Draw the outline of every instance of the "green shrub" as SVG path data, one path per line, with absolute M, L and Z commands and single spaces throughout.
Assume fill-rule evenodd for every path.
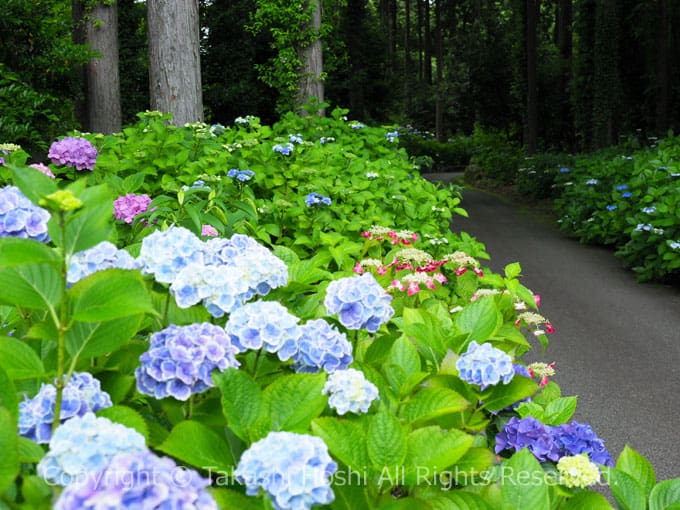
M 518 169 L 522 167 L 525 155 L 523 148 L 511 140 L 509 134 L 498 131 L 485 131 L 480 127 L 476 125 L 472 135 L 472 156 L 469 169 L 466 173 L 465 177 L 468 182 L 482 181 L 494 185 L 508 185 L 515 182 Z

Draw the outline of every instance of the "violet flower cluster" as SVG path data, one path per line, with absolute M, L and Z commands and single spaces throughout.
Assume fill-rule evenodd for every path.
M 85 170 L 93 170 L 95 165 L 98 153 L 94 146 L 86 139 L 78 137 L 65 137 L 63 139 L 53 142 L 49 149 L 48 156 L 54 164 L 73 167 L 80 171 Z
M 330 407 L 335 409 L 339 415 L 343 415 L 349 412 L 357 414 L 367 412 L 372 402 L 378 398 L 378 391 L 377 387 L 365 378 L 363 372 L 349 367 L 348 369 L 335 371 L 330 374 L 326 382 L 322 391 L 323 394 L 329 394 L 329 398 L 328 402 Z
M 305 201 L 306 206 L 309 207 L 325 205 L 325 206 L 329 206 L 333 203 L 330 198 L 323 195 L 315 192 L 311 192 L 306 196 Z
M 206 488 L 210 485 L 210 480 L 202 477 L 194 470 L 178 467 L 173 460 L 167 457 L 159 457 L 149 451 L 137 453 L 121 453 L 114 456 L 107 467 L 92 476 L 88 476 L 67 486 L 56 501 L 55 510 L 107 509 L 129 510 L 176 509 L 195 510 L 218 510 L 218 506 Z
M 227 177 L 235 179 L 241 182 L 246 182 L 250 180 L 254 177 L 255 173 L 254 171 L 246 169 L 245 170 L 237 169 L 230 169 L 227 174 Z
M 205 391 L 212 386 L 212 372 L 216 369 L 222 371 L 231 367 L 237 368 L 240 364 L 234 356 L 237 352 L 223 328 L 207 323 L 198 323 L 185 326 L 172 325 L 151 335 L 149 349 L 140 356 L 141 364 L 135 371 L 138 392 L 160 399 L 172 396 L 177 400 L 186 401 L 191 396 Z
M 372 333 L 376 332 L 381 325 L 389 320 L 394 313 L 391 303 L 392 298 L 382 287 L 371 273 L 365 273 L 359 276 L 346 277 L 330 282 L 327 288 L 324 304 L 329 314 L 337 314 L 341 324 L 349 329 L 365 329 Z
M 291 142 L 284 144 L 277 144 L 272 147 L 273 151 L 281 154 L 285 156 L 290 156 L 294 150 L 294 146 Z
M 511 356 L 499 349 L 494 347 L 489 343 L 482 343 L 481 345 L 474 341 L 471 341 L 467 349 L 456 362 L 456 366 L 459 372 L 459 377 L 470 384 L 478 385 L 482 391 L 491 385 L 495 385 L 502 381 L 504 384 L 508 384 L 515 374 L 515 368 L 513 364 Z
M 297 350 L 293 357 L 295 370 L 299 373 L 315 373 L 323 370 L 329 374 L 337 370 L 344 370 L 353 360 L 351 343 L 347 340 L 346 335 L 338 330 L 323 319 L 310 320 L 300 327 L 301 335 L 298 341 Z
M 89 412 L 94 412 L 113 406 L 109 394 L 101 390 L 100 382 L 90 374 L 86 372 L 74 372 L 63 390 L 59 419 L 62 424 L 67 420 L 77 416 L 82 416 Z M 37 443 L 46 443 L 50 441 L 54 417 L 56 398 L 56 387 L 52 384 L 42 384 L 38 393 L 31 399 L 27 398 L 19 404 L 19 417 L 18 424 L 20 436 L 25 437 Z
M 51 214 L 46 210 L 35 205 L 15 186 L 7 186 L 0 189 L 0 237 L 13 237 L 28 238 L 43 242 L 49 242 L 48 223 Z
M 119 249 L 112 243 L 108 241 L 103 241 L 98 244 L 86 250 L 77 253 L 72 256 L 69 265 L 67 275 L 67 283 L 71 285 L 95 272 L 111 268 L 115 268 L 131 270 L 140 268 L 141 264 L 124 249 Z
M 256 497 L 262 489 L 267 493 L 275 510 L 308 510 L 316 505 L 326 505 L 335 500 L 330 478 L 337 469 L 337 465 L 330 456 L 326 445 L 321 438 L 309 435 L 286 432 L 270 432 L 266 437 L 254 443 L 244 452 L 234 473 L 237 480 L 246 485 L 246 494 Z
M 144 436 L 135 430 L 103 417 L 98 417 L 89 412 L 81 417 L 74 417 L 58 427 L 49 442 L 49 450 L 36 467 L 38 474 L 49 483 L 64 487 L 87 476 L 92 476 L 106 467 L 114 456 L 119 453 L 137 453 L 147 450 Z
M 114 202 L 114 215 L 116 219 L 121 220 L 128 224 L 132 224 L 137 215 L 141 214 L 147 211 L 152 199 L 147 194 L 136 194 L 130 193 L 117 198 Z
M 568 455 L 576 455 L 584 453 L 594 462 L 608 466 L 613 466 L 613 462 L 602 441 L 595 433 L 589 425 L 573 421 L 571 423 L 558 426 L 548 426 L 531 416 L 521 418 L 513 417 L 496 436 L 495 452 L 499 453 L 505 450 L 513 450 L 518 451 L 526 447 L 540 462 L 551 461 L 556 462 L 561 458 Z

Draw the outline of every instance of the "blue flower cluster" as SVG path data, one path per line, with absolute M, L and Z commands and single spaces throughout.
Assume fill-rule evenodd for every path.
M 566 167 L 562 167 L 559 169 L 560 173 L 569 173 L 570 171 L 570 169 Z
M 338 414 L 343 415 L 348 412 L 355 413 L 366 413 L 374 400 L 378 398 L 378 391 L 377 387 L 367 380 L 362 371 L 350 368 L 345 370 L 338 370 L 330 374 L 322 391 L 323 394 L 329 394 L 329 398 L 328 402 L 330 407 L 336 409 Z
M 609 211 L 614 211 L 618 209 L 618 206 L 616 205 L 607 205 L 606 208 Z
M 557 462 L 560 458 L 585 453 L 594 462 L 613 467 L 613 462 L 602 441 L 595 433 L 589 425 L 575 422 L 558 426 L 548 426 L 531 416 L 520 419 L 516 417 L 511 418 L 500 433 L 496 435 L 495 453 L 499 453 L 505 450 L 513 450 L 518 451 L 526 447 L 540 462 L 549 461 Z
M 315 192 L 311 192 L 306 196 L 305 201 L 306 206 L 309 207 L 323 205 L 329 206 L 333 203 L 330 198 L 323 195 Z
M 138 259 L 142 265 L 142 269 L 145 274 L 152 274 L 157 281 L 163 283 L 172 283 L 182 269 L 192 263 L 202 263 L 204 243 L 187 228 L 172 226 L 165 231 L 157 230 L 144 238 Z
M 394 313 L 391 303 L 392 297 L 380 285 L 371 273 L 367 272 L 359 276 L 346 277 L 331 282 L 327 288 L 324 304 L 329 314 L 337 314 L 341 323 L 349 329 L 359 329 L 364 328 L 372 333 L 376 332 L 380 325 L 388 321 Z
M 109 394 L 101 390 L 100 382 L 87 372 L 80 373 L 74 372 L 63 390 L 59 419 L 61 423 L 74 417 L 84 415 L 89 412 L 94 412 L 113 406 Z M 42 384 L 38 393 L 31 399 L 27 398 L 19 404 L 19 434 L 37 443 L 46 443 L 50 442 L 56 399 L 56 387 L 51 384 Z
M 74 254 L 70 261 L 67 274 L 67 281 L 70 286 L 78 281 L 98 271 L 113 268 L 127 269 L 132 270 L 141 267 L 141 264 L 125 250 L 119 249 L 112 243 L 108 241 L 103 241 L 93 247 L 78 253 Z
M 623 192 L 621 196 L 623 198 L 631 198 L 632 196 L 632 192 L 626 191 L 627 192 Z
M 264 348 L 267 352 L 276 353 L 280 360 L 285 361 L 291 358 L 298 350 L 298 343 L 302 332 L 298 324 L 300 319 L 289 313 L 284 306 L 277 302 L 256 301 L 244 305 L 232 312 L 225 326 L 225 330 L 235 348 L 241 353 L 247 350 L 258 350 Z
M 289 134 L 289 141 L 290 143 L 299 144 L 303 143 L 302 135 L 300 134 Z
M 337 464 L 331 459 L 326 446 L 321 438 L 309 435 L 286 432 L 270 432 L 266 437 L 254 443 L 244 452 L 234 473 L 237 480 L 246 485 L 246 494 L 253 496 L 257 495 L 261 489 L 267 493 L 275 510 L 308 510 L 316 505 L 327 505 L 335 499 L 331 486 L 330 478 L 337 469 Z
M 185 401 L 193 394 L 200 393 L 213 386 L 211 374 L 216 369 L 222 371 L 230 367 L 238 367 L 239 363 L 234 356 L 238 352 L 223 329 L 209 323 L 198 323 L 185 326 L 172 325 L 151 335 L 149 350 L 140 356 L 141 365 L 135 371 L 138 392 L 160 399 L 171 396 L 178 400 Z
M 51 214 L 46 210 L 35 205 L 15 186 L 6 186 L 0 190 L 0 237 L 13 237 L 28 238 L 43 242 L 49 241 L 49 236 L 47 226 Z
M 315 373 L 321 370 L 331 373 L 337 370 L 344 370 L 353 360 L 351 343 L 347 340 L 346 335 L 335 328 L 322 319 L 310 320 L 300 327 L 301 335 L 298 341 L 298 348 L 294 356 L 294 368 L 297 372 L 308 373 Z
M 385 136 L 387 140 L 388 141 L 392 143 L 396 142 L 398 139 L 399 135 L 398 131 L 394 131 L 390 132 L 387 132 Z
M 597 185 L 599 182 L 599 180 L 594 178 L 590 178 L 592 179 L 588 179 L 585 183 L 587 185 Z
M 284 144 L 277 144 L 272 147 L 273 151 L 277 152 L 285 156 L 290 156 L 294 149 L 294 145 L 291 143 L 288 143 Z
M 470 384 L 478 385 L 482 391 L 489 386 L 498 384 L 501 380 L 505 384 L 509 383 L 515 374 L 515 370 L 511 356 L 501 350 L 494 347 L 489 343 L 478 344 L 473 340 L 469 345 L 467 351 L 463 353 L 456 363 L 460 378 Z
M 250 180 L 254 177 L 255 173 L 254 171 L 247 169 L 243 170 L 239 169 L 230 169 L 227 174 L 227 177 L 236 179 L 241 182 L 245 182 Z
M 88 412 L 81 417 L 74 417 L 57 428 L 49 443 L 49 450 L 37 466 L 38 475 L 49 483 L 61 486 L 66 486 L 84 477 L 100 471 L 105 468 L 114 456 L 119 453 L 136 453 L 146 451 L 145 437 L 133 429 Z
M 626 184 L 620 184 L 622 185 L 617 185 L 616 188 L 619 191 L 624 191 L 628 189 L 628 185 Z
M 106 468 L 92 476 L 88 476 L 66 487 L 55 504 L 54 510 L 108 509 L 127 510 L 182 509 L 218 510 L 218 506 L 206 488 L 210 485 L 210 480 L 202 478 L 196 471 L 178 467 L 172 459 L 165 457 L 159 457 L 149 451 L 138 453 L 122 453 L 114 456 Z

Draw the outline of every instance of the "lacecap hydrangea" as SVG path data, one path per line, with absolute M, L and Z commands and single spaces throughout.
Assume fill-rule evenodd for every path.
M 338 370 L 333 372 L 329 375 L 322 391 L 323 394 L 329 394 L 329 398 L 328 402 L 330 407 L 335 409 L 339 415 L 343 415 L 348 412 L 355 413 L 366 413 L 370 407 L 371 403 L 378 398 L 378 391 L 377 387 L 365 378 L 363 372 L 351 368 L 344 370 Z
M 73 167 L 80 171 L 84 170 L 88 170 L 92 171 L 95 165 L 98 153 L 95 147 L 86 139 L 78 137 L 64 137 L 66 138 L 53 142 L 49 149 L 48 156 L 54 164 Z
M 35 205 L 15 186 L 6 186 L 0 190 L 0 237 L 11 237 L 28 238 L 43 242 L 49 241 L 48 224 L 50 213 L 46 210 Z
M 252 444 L 243 454 L 234 473 L 237 480 L 246 486 L 246 494 L 256 496 L 262 489 L 268 495 L 275 510 L 307 510 L 316 505 L 327 505 L 335 499 L 331 485 L 330 478 L 337 469 L 337 465 L 331 458 L 325 443 L 319 437 L 288 432 L 270 432 L 266 437 Z
M 87 476 L 93 476 L 108 465 L 112 458 L 119 453 L 135 453 L 147 450 L 144 436 L 135 430 L 103 417 L 98 417 L 89 412 L 81 417 L 74 417 L 58 427 L 50 439 L 49 450 L 37 466 L 38 475 L 51 484 L 66 486 Z
M 203 478 L 194 470 L 178 467 L 173 460 L 167 457 L 159 457 L 149 451 L 137 453 L 119 453 L 113 457 L 107 467 L 92 476 L 85 477 L 67 486 L 60 495 L 54 506 L 55 510 L 80 510 L 85 509 L 132 510 L 173 509 L 218 510 L 218 506 L 206 488 L 210 485 L 210 480 Z
M 82 416 L 89 412 L 94 412 L 113 406 L 109 394 L 101 390 L 100 382 L 90 374 L 86 372 L 74 372 L 63 390 L 59 419 L 62 424 L 67 420 L 77 416 Z M 18 423 L 20 435 L 38 443 L 46 443 L 50 441 L 56 401 L 56 387 L 52 384 L 42 384 L 38 393 L 31 399 L 27 398 L 19 404 L 19 418 Z
M 72 256 L 69 265 L 67 275 L 67 283 L 71 285 L 84 278 L 98 271 L 112 268 L 116 268 L 130 270 L 137 269 L 142 265 L 125 250 L 119 249 L 112 243 L 108 241 L 103 241 L 98 244 L 86 250 L 77 253 Z
M 332 315 L 336 313 L 341 324 L 349 329 L 365 329 L 372 333 L 376 332 L 381 325 L 389 320 L 394 313 L 391 303 L 392 298 L 380 285 L 372 274 L 367 272 L 359 276 L 346 277 L 330 282 L 327 288 L 324 304 L 328 313 Z
M 211 373 L 216 369 L 222 371 L 230 367 L 239 367 L 239 362 L 235 359 L 236 350 L 223 328 L 209 323 L 198 323 L 185 326 L 172 325 L 151 335 L 149 350 L 140 356 L 141 365 L 135 370 L 138 392 L 158 398 L 172 397 L 185 402 L 191 395 L 203 392 L 213 386 Z
M 322 370 L 328 373 L 345 369 L 353 361 L 352 350 L 352 344 L 347 340 L 346 335 L 338 330 L 323 319 L 316 319 L 307 322 L 300 327 L 301 334 L 298 340 L 297 350 L 293 358 L 295 371 L 299 373 L 315 373 Z
M 298 344 L 302 331 L 298 324 L 300 319 L 289 313 L 285 307 L 276 301 L 255 301 L 244 305 L 231 313 L 225 326 L 225 330 L 235 348 L 240 352 L 263 349 L 271 353 L 276 353 L 280 360 L 285 361 L 291 358 L 298 350 Z
M 482 343 L 481 345 L 474 341 L 471 341 L 465 353 L 463 353 L 456 363 L 460 378 L 468 383 L 477 385 L 483 390 L 489 386 L 497 384 L 502 381 L 505 384 L 509 383 L 515 374 L 515 368 L 511 357 L 503 351 L 494 347 L 489 343 Z

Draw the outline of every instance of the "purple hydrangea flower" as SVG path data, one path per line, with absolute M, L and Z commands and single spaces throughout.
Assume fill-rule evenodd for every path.
M 227 177 L 235 179 L 239 181 L 244 182 L 251 180 L 254 176 L 255 172 L 251 170 L 230 169 L 227 174 Z
M 294 149 L 294 145 L 291 143 L 287 143 L 285 144 L 277 144 L 272 147 L 273 151 L 277 152 L 285 156 L 290 156 L 292 153 Z
M 35 205 L 15 186 L 7 186 L 0 189 L 0 237 L 13 237 L 28 238 L 43 242 L 49 242 L 48 226 L 47 225 L 51 214 L 46 210 Z
M 338 330 L 322 319 L 310 320 L 300 327 L 301 335 L 298 341 L 298 349 L 294 356 L 294 367 L 297 372 L 308 372 L 315 373 L 323 370 L 329 373 L 338 370 L 344 370 L 353 360 L 351 343 L 347 340 L 346 335 Z
M 121 220 L 128 224 L 132 224 L 136 216 L 147 211 L 151 201 L 150 197 L 145 194 L 138 195 L 131 193 L 117 198 L 114 202 L 114 215 L 116 219 Z
M 86 139 L 78 137 L 67 137 L 60 140 L 53 142 L 48 152 L 48 156 L 54 164 L 71 166 L 80 171 L 84 170 L 88 170 L 92 171 L 95 165 L 98 153 L 94 146 Z
M 219 235 L 219 232 L 212 225 L 206 224 L 202 224 L 201 236 L 206 237 L 215 237 Z
M 290 359 L 298 350 L 298 342 L 302 334 L 301 328 L 297 325 L 300 319 L 289 313 L 287 309 L 279 303 L 274 301 L 257 301 L 243 305 L 231 313 L 225 327 L 226 333 L 230 336 L 232 344 L 240 353 L 249 350 L 258 350 L 264 348 L 267 352 L 274 353 L 283 361 Z
M 266 437 L 254 443 L 244 452 L 234 473 L 237 480 L 246 485 L 246 494 L 253 496 L 258 495 L 261 489 L 267 493 L 275 510 L 308 510 L 316 505 L 327 505 L 335 499 L 331 486 L 330 477 L 337 469 L 337 465 L 330 456 L 326 446 L 321 438 L 309 435 L 286 432 L 270 432 Z
M 107 467 L 95 474 L 86 477 L 66 487 L 55 504 L 55 510 L 105 509 L 129 510 L 178 509 L 219 510 L 212 496 L 204 489 L 210 485 L 210 481 L 201 477 L 196 471 L 177 466 L 171 458 L 159 457 L 148 451 L 139 453 L 121 453 L 114 456 Z
M 113 406 L 109 394 L 101 390 L 100 382 L 87 372 L 80 373 L 74 372 L 63 390 L 59 419 L 62 424 L 67 420 L 77 416 L 82 416 L 89 412 L 94 412 Z M 26 398 L 19 406 L 19 434 L 38 443 L 49 443 L 51 436 L 51 431 L 54 418 L 54 411 L 56 399 L 56 387 L 52 384 L 42 384 L 38 393 L 31 399 Z
M 489 343 L 478 344 L 473 340 L 469 345 L 467 351 L 463 353 L 456 363 L 460 378 L 468 383 L 477 385 L 483 390 L 491 385 L 495 385 L 502 381 L 504 384 L 508 384 L 515 374 L 515 369 L 512 362 L 512 358 L 508 354 L 501 350 L 494 347 Z
M 135 371 L 138 392 L 160 399 L 171 396 L 178 400 L 186 401 L 191 395 L 203 392 L 213 386 L 211 373 L 216 369 L 223 371 L 228 368 L 240 366 L 234 355 L 238 352 L 223 329 L 208 322 L 183 326 L 172 325 L 151 335 L 149 350 L 140 356 L 141 365 Z
M 531 453 L 541 462 L 550 461 L 558 461 L 561 456 L 558 446 L 554 439 L 552 428 L 542 423 L 531 415 L 521 419 L 513 416 L 500 433 L 496 434 L 496 441 L 495 452 L 499 453 L 507 449 L 518 451 L 524 448 L 528 448 Z
M 103 241 L 93 247 L 73 255 L 68 268 L 67 279 L 67 283 L 71 285 L 95 272 L 111 268 L 116 268 L 132 270 L 141 267 L 141 264 L 129 254 L 126 250 L 118 249 L 115 245 L 108 241 Z
M 96 473 L 105 468 L 114 456 L 119 453 L 134 453 L 146 451 L 145 437 L 133 429 L 88 412 L 81 417 L 74 417 L 58 427 L 49 442 L 49 450 L 37 466 L 37 473 L 49 483 L 61 486 L 66 486 L 86 476 Z
M 391 303 L 392 297 L 380 285 L 371 273 L 367 272 L 359 276 L 346 277 L 330 282 L 327 288 L 324 304 L 329 314 L 337 314 L 341 324 L 349 329 L 359 329 L 364 328 L 372 333 L 376 332 L 380 325 L 389 320 L 394 313 Z
M 609 466 L 614 465 L 611 457 L 607 451 L 602 440 L 596 434 L 589 425 L 573 421 L 573 422 L 556 427 L 554 433 L 556 443 L 562 451 L 562 455 L 577 455 L 585 452 L 590 458 L 594 462 Z
M 312 192 L 307 195 L 305 199 L 305 203 L 307 207 L 318 206 L 323 205 L 330 206 L 332 202 L 330 198 L 315 192 Z
M 156 281 L 163 283 L 172 283 L 180 271 L 185 267 L 193 263 L 199 263 L 203 261 L 204 243 L 187 228 L 172 226 L 165 231 L 157 230 L 143 239 L 139 257 L 144 273 L 154 275 Z
M 378 398 L 378 391 L 377 387 L 367 380 L 362 372 L 355 369 L 349 368 L 344 370 L 337 370 L 331 373 L 328 378 L 322 391 L 323 394 L 329 394 L 329 406 L 335 409 L 339 415 L 343 415 L 349 412 L 358 414 L 367 412 L 372 402 Z

